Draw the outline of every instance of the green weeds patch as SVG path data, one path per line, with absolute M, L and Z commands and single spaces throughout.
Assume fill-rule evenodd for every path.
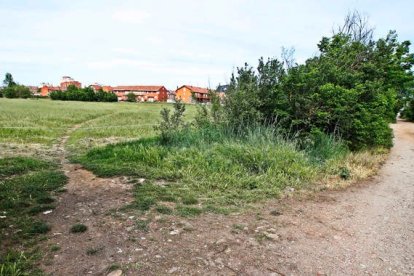
M 248 132 L 244 137 L 236 136 L 219 129 L 212 128 L 198 130 L 190 129 L 177 133 L 167 145 L 157 138 L 142 139 L 137 141 L 110 145 L 92 150 L 78 159 L 85 167 L 102 176 L 126 175 L 145 178 L 147 182 L 135 185 L 135 207 L 140 210 L 145 211 L 155 208 L 162 202 L 175 202 L 179 207 L 175 208 L 177 213 L 184 216 L 191 216 L 206 211 L 210 212 L 227 213 L 229 206 L 240 206 L 268 198 L 278 197 L 286 187 L 304 188 L 314 181 L 321 170 L 324 158 L 332 158 L 329 152 L 315 158 L 308 148 L 301 151 L 296 144 L 279 136 L 267 129 L 261 129 Z
M 76 224 L 72 226 L 70 230 L 71 233 L 82 233 L 87 231 L 88 227 L 86 225 L 82 224 Z
M 22 157 L 15 157 L 9 158 L 0 159 L 0 178 L 8 177 L 29 172 L 31 171 L 35 171 L 53 168 L 54 167 L 51 163 L 44 161 L 30 158 Z
M 21 157 L 0 159 L 0 241 L 0 275 L 36 275 L 36 270 L 32 267 L 30 259 L 25 253 L 10 253 L 10 250 L 14 248 L 18 244 L 34 244 L 38 236 L 50 232 L 51 226 L 40 219 L 37 214 L 45 211 L 54 209 L 53 201 L 54 203 L 53 193 L 59 189 L 66 183 L 67 179 L 65 175 L 61 172 L 56 170 L 56 167 L 48 162 L 30 158 Z

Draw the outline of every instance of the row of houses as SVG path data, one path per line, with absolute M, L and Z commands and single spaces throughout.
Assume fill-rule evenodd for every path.
M 88 86 L 95 91 L 99 91 L 101 90 L 108 93 L 113 93 L 117 95 L 119 101 L 126 101 L 129 94 L 134 94 L 137 102 L 172 102 L 178 99 L 186 103 L 208 103 L 210 100 L 209 94 L 210 90 L 207 88 L 198 87 L 189 85 L 184 85 L 174 90 L 168 90 L 164 85 L 139 85 L 117 86 L 106 86 L 96 83 Z M 40 86 L 40 96 L 46 97 L 51 93 L 55 91 L 66 91 L 70 85 L 80 88 L 82 87 L 81 83 L 68 76 L 64 76 L 59 86 L 55 86 L 45 83 Z M 216 91 L 222 98 L 227 90 L 227 86 L 219 86 Z

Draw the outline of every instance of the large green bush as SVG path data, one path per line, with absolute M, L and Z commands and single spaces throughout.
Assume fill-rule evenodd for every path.
M 115 102 L 118 100 L 116 95 L 113 93 L 104 92 L 103 90 L 98 90 L 96 93 L 92 88 L 88 87 L 82 88 L 78 88 L 72 85 L 70 85 L 66 91 L 55 91 L 49 94 L 52 100 L 73 101 L 78 101 L 101 102 Z
M 299 133 L 306 138 L 312 131 L 317 130 L 342 137 L 351 149 L 358 149 L 375 146 L 392 147 L 392 132 L 388 125 L 395 120 L 400 104 L 402 96 L 412 91 L 413 83 L 413 75 L 411 68 L 414 63 L 414 55 L 409 51 L 410 41 L 399 43 L 395 32 L 390 32 L 386 38 L 376 40 L 359 40 L 350 34 L 338 33 L 329 38 L 323 38 L 318 45 L 321 54 L 307 60 L 305 64 L 286 67 L 276 59 L 260 60 L 257 70 L 247 65 L 238 69 L 236 75 L 233 75 L 223 109 L 228 123 L 242 128 L 258 122 L 267 125 L 276 123 L 287 131 Z
M 16 85 L 18 84 L 11 86 L 3 88 L 2 92 L 0 93 L 2 94 L 7 98 L 28 98 L 32 97 L 32 95 L 28 87 L 21 85 Z
M 409 99 L 411 100 L 408 100 L 402 111 L 401 116 L 401 117 L 410 121 L 414 121 L 414 99 Z

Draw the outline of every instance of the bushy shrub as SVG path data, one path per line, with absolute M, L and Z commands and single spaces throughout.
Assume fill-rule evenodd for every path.
M 261 58 L 256 71 L 246 64 L 237 70 L 237 74 L 233 75 L 224 104 L 225 118 L 230 125 L 243 127 L 258 123 L 268 125 L 276 122 L 287 131 L 292 131 L 304 137 L 316 129 L 324 133 L 341 137 L 351 149 L 360 149 L 370 147 L 392 147 L 392 132 L 388 123 L 395 121 L 401 96 L 411 92 L 414 79 L 411 68 L 414 63 L 414 56 L 409 50 L 410 42 L 406 41 L 399 43 L 395 32 L 390 32 L 387 37 L 376 41 L 358 40 L 352 34 L 338 33 L 329 38 L 324 37 L 318 45 L 321 54 L 307 60 L 304 64 L 287 67 L 276 59 L 269 59 L 266 63 Z M 411 107 L 407 106 L 405 113 L 409 117 Z
M 414 121 L 414 99 L 410 99 L 406 104 L 403 109 L 401 115 L 401 117 L 410 121 Z
M 137 101 L 136 96 L 136 95 L 132 93 L 128 93 L 127 96 L 127 97 L 126 101 L 129 102 L 135 102 Z
M 78 88 L 74 86 L 70 85 L 66 91 L 54 91 L 49 95 L 52 100 L 73 101 L 83 101 L 96 102 L 94 101 L 101 102 L 115 102 L 118 100 L 116 94 L 108 92 L 104 92 L 103 90 L 98 90 L 96 93 L 91 87 L 82 88 Z
M 30 98 L 32 95 L 28 87 L 21 85 L 14 85 L 12 86 L 11 86 L 3 88 L 2 93 L 6 98 Z
M 170 114 L 170 109 L 164 108 L 160 112 L 162 119 L 160 123 L 154 129 L 160 133 L 161 141 L 165 143 L 171 142 L 175 134 L 180 131 L 188 125 L 183 121 L 183 117 L 185 110 L 185 104 L 180 101 L 181 100 L 176 100 L 174 104 L 173 103 L 174 110 L 172 114 Z
M 88 227 L 86 225 L 82 224 L 78 224 L 80 223 L 74 225 L 70 228 L 70 232 L 73 233 L 82 233 L 86 231 L 87 231 Z

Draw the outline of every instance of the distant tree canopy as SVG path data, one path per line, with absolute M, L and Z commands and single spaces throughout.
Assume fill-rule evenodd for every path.
M 5 86 L 0 92 L 0 97 L 13 98 L 28 98 L 32 97 L 32 95 L 29 88 L 23 85 L 20 85 L 15 82 L 11 73 L 7 73 L 5 74 L 5 78 L 3 81 L 4 86 Z
M 137 101 L 136 96 L 136 95 L 132 93 L 128 93 L 127 96 L 127 97 L 126 101 L 131 102 L 135 102 Z
M 16 85 L 16 84 L 13 79 L 13 77 L 11 73 L 6 73 L 5 76 L 5 80 L 4 78 L 3 84 L 7 87 L 11 87 Z
M 79 101 L 102 102 L 115 102 L 118 100 L 116 95 L 112 93 L 105 92 L 101 89 L 96 92 L 90 87 L 81 88 L 77 88 L 77 87 L 73 85 L 69 85 L 66 91 L 55 91 L 49 94 L 52 100 L 73 101 Z
M 317 56 L 310 58 L 303 64 L 287 64 L 276 59 L 260 60 L 256 71 L 246 63 L 233 74 L 224 107 L 228 123 L 242 127 L 254 123 L 269 124 L 277 121 L 279 125 L 287 130 L 294 131 L 306 135 L 317 132 L 338 135 L 343 138 L 351 149 L 359 149 L 374 146 L 392 147 L 392 132 L 388 123 L 395 121 L 396 115 L 403 105 L 406 97 L 413 93 L 414 81 L 412 69 L 414 62 L 414 55 L 409 51 L 410 41 L 398 42 L 396 31 L 390 31 L 386 37 L 375 41 L 372 37 L 372 31 L 358 13 L 353 13 L 348 16 L 344 26 L 330 37 L 323 37 L 318 46 L 320 52 Z

